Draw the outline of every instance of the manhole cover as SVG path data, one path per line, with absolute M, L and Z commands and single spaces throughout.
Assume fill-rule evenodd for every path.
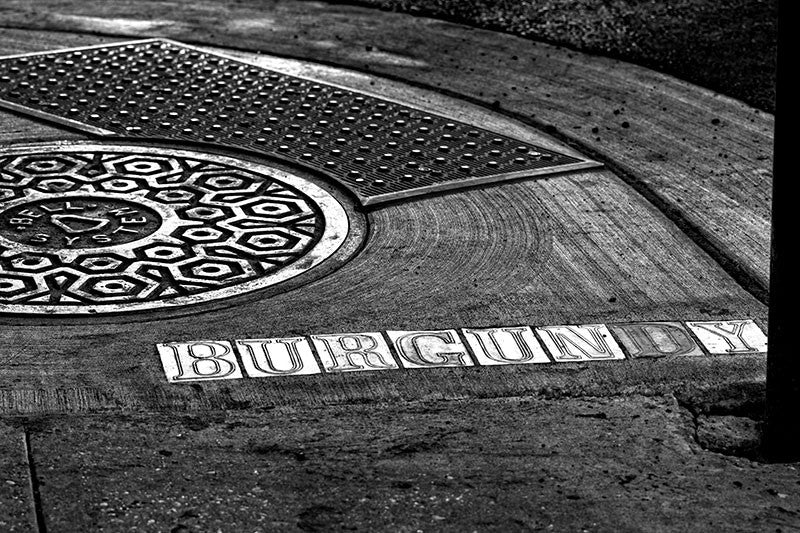
M 148 40 L 135 42 L 12 57 L 0 59 L 0 105 L 99 134 L 210 143 L 266 154 L 323 172 L 351 190 L 366 205 L 474 184 L 599 166 L 596 162 L 569 156 L 406 105 L 351 90 L 274 71 L 170 41 Z
M 306 178 L 273 167 L 214 154 L 164 148 L 111 145 L 75 144 L 15 148 L 0 153 L 0 311 L 15 313 L 104 313 L 172 307 L 221 299 L 268 287 L 298 276 L 335 254 L 348 239 L 350 225 L 346 209 L 332 194 Z

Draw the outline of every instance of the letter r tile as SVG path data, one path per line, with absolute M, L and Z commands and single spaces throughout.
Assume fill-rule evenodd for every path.
M 165 343 L 156 345 L 167 380 L 171 383 L 178 383 L 192 381 L 203 381 L 233 379 L 243 378 L 232 344 L 227 341 L 192 341 L 190 342 L 181 342 Z
M 760 353 L 767 351 L 767 338 L 755 322 L 751 320 L 722 320 L 718 321 L 697 321 L 687 322 L 688 326 L 701 342 L 710 354 Z
M 392 356 L 388 346 L 380 333 L 374 332 L 350 333 L 319 335 L 312 335 L 311 338 L 323 364 L 325 371 L 331 373 L 361 371 L 398 369 L 398 365 Z
M 545 345 L 556 362 L 569 362 L 615 360 L 625 359 L 624 353 L 613 338 L 605 325 L 599 324 L 586 325 L 549 326 L 536 328 Z

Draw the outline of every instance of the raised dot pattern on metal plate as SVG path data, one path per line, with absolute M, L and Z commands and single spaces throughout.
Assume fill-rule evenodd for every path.
M 348 187 L 365 204 L 415 195 L 433 189 L 450 188 L 500 177 L 555 172 L 596 165 L 595 163 L 561 154 L 470 125 L 365 94 L 276 72 L 169 41 L 152 40 L 0 59 L 0 99 L 8 106 L 93 131 L 130 137 L 172 139 L 242 148 L 276 157 L 321 171 Z
M 300 177 L 269 167 L 212 154 L 163 148 L 79 144 L 71 147 L 57 145 L 0 152 L 0 311 L 15 313 L 97 313 L 162 308 L 216 300 L 261 289 L 297 276 L 328 258 L 341 246 L 350 230 L 346 213 L 340 203 L 321 188 Z

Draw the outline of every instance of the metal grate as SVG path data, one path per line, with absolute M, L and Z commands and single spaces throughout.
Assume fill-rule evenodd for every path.
M 0 105 L 104 135 L 210 143 L 258 152 L 321 171 L 353 191 L 364 205 L 472 184 L 598 166 L 595 162 L 568 156 L 405 105 L 307 79 L 287 75 L 169 41 L 151 40 L 4 58 L 0 60 Z

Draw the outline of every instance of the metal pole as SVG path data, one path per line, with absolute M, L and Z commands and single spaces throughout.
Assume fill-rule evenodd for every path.
M 790 190 L 789 162 L 793 132 L 792 127 L 797 125 L 796 116 L 790 115 L 789 102 L 797 87 L 791 80 L 789 60 L 790 43 L 789 34 L 792 29 L 786 19 L 789 12 L 789 0 L 784 0 L 779 3 L 779 28 L 777 70 L 772 219 L 772 243 L 769 322 L 769 341 L 767 361 L 766 420 L 763 434 L 766 456 L 771 461 L 800 461 L 800 352 L 798 342 L 800 335 L 793 330 L 790 307 L 796 307 L 797 302 L 793 301 L 798 287 L 798 273 L 789 271 L 794 261 L 791 256 L 794 228 L 798 225 L 797 201 Z

